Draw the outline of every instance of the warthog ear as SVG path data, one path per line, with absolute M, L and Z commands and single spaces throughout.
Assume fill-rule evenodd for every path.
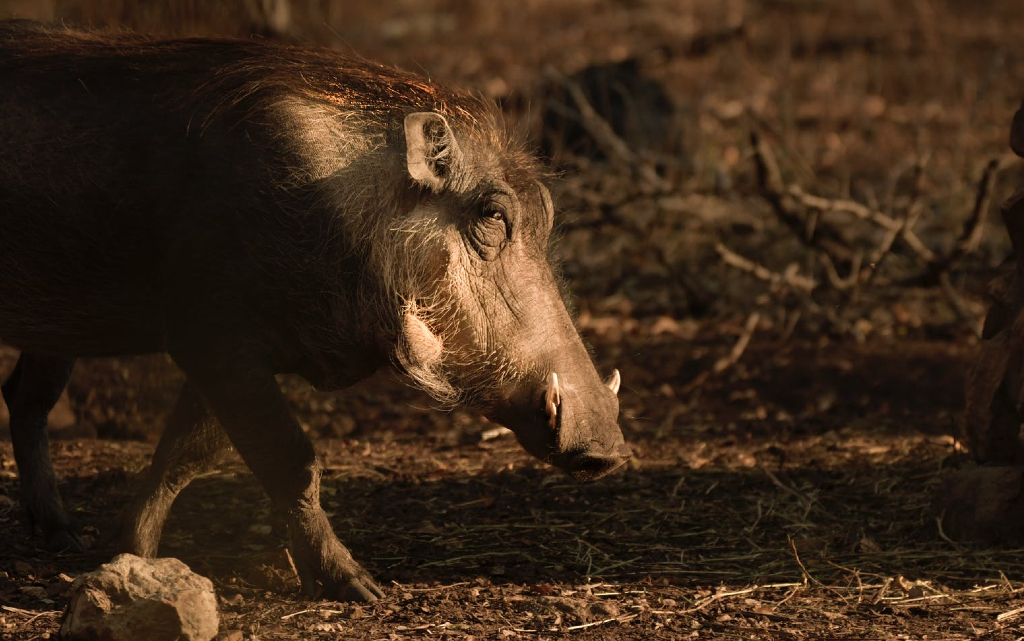
M 436 112 L 418 112 L 409 114 L 405 117 L 404 125 L 407 153 L 407 165 L 410 176 L 424 186 L 436 191 L 442 190 L 457 170 L 462 160 L 462 154 L 453 132 L 445 118 Z

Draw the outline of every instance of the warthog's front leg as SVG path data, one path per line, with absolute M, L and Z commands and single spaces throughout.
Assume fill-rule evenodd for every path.
M 240 455 L 259 480 L 288 525 L 291 551 L 305 594 L 333 599 L 373 601 L 384 595 L 334 534 L 327 517 L 320 505 L 320 480 L 322 469 L 312 444 L 295 419 L 271 371 L 243 355 L 235 357 L 211 356 L 211 352 L 190 349 L 185 353 L 171 353 L 206 400 Z
M 71 520 L 64 511 L 50 454 L 47 430 L 47 417 L 62 393 L 70 377 L 75 360 L 71 359 L 22 353 L 10 378 L 2 385 L 2 392 L 9 409 L 12 444 L 20 478 L 21 496 L 32 529 L 38 528 L 45 539 L 48 547 L 59 550 L 84 551 L 84 546 Z

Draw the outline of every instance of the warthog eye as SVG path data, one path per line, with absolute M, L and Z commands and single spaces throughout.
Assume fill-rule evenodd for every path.
M 499 203 L 493 201 L 489 201 L 480 205 L 479 218 L 469 229 L 469 240 L 481 257 L 488 261 L 494 259 L 509 238 L 510 222 L 507 209 Z
M 484 217 L 497 221 L 504 222 L 506 219 L 506 213 L 501 207 L 493 204 L 489 204 L 484 207 L 483 213 Z

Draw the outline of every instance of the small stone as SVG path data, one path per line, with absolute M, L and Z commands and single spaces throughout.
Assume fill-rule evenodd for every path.
M 151 641 L 210 641 L 216 636 L 219 624 L 215 593 L 210 580 L 192 572 L 184 563 L 174 558 L 146 559 L 123 553 L 93 572 L 80 575 L 72 585 L 70 598 L 60 632 L 62 638 L 83 641 L 135 641 L 142 638 Z

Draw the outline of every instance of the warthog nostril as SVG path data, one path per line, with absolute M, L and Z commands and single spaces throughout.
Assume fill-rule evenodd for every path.
M 581 453 L 571 458 L 565 468 L 575 480 L 582 481 L 595 480 L 622 466 L 626 461 L 626 457 L 611 455 L 598 455 L 587 453 Z
M 555 430 L 557 426 L 557 420 L 558 410 L 561 403 L 561 395 L 557 373 L 551 372 L 548 377 L 545 395 L 545 411 L 548 418 L 548 423 L 552 430 Z

